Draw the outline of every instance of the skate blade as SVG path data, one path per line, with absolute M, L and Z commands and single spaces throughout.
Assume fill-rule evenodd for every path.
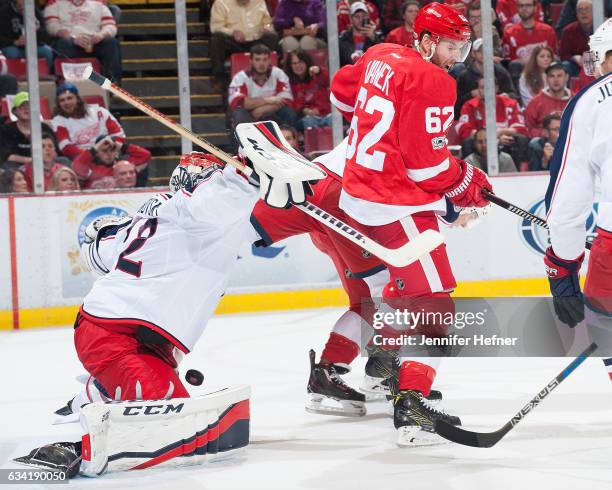
M 338 416 L 355 417 L 360 417 L 366 415 L 366 408 L 364 403 L 359 401 L 337 400 L 322 395 L 314 394 L 310 394 L 309 398 L 306 403 L 305 408 L 307 412 L 317 414 L 322 414 Z M 330 403 L 335 403 L 335 405 L 331 405 Z
M 377 400 L 381 399 L 390 394 L 390 390 L 387 386 L 380 384 L 385 378 L 378 378 L 365 375 L 358 390 L 366 395 L 366 401 L 370 401 Z
M 418 426 L 406 426 L 397 429 L 397 437 L 396 444 L 400 447 L 418 447 L 435 446 L 449 444 L 449 441 L 436 434 L 435 432 L 429 432 L 422 429 Z

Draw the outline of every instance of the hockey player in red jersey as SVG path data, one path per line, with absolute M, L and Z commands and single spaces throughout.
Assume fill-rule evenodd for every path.
M 446 145 L 446 133 L 454 118 L 453 109 L 456 97 L 455 82 L 447 73 L 453 64 L 464 59 L 470 48 L 470 29 L 468 20 L 450 6 L 433 3 L 422 8 L 415 19 L 414 25 L 416 50 L 384 43 L 370 48 L 356 64 L 342 67 L 331 82 L 332 101 L 351 122 L 340 201 L 340 207 L 364 233 L 388 247 L 400 247 L 418 233 L 430 228 L 438 229 L 436 215 L 445 212 L 445 197 L 458 207 L 482 207 L 488 204 L 481 191 L 491 186 L 484 172 L 452 156 Z M 455 311 L 449 292 L 457 286 L 443 245 L 410 266 L 399 268 L 387 264 L 391 279 L 383 293 L 383 301 L 397 309 L 412 307 Z M 438 358 L 422 358 L 417 362 L 401 358 L 398 392 L 394 400 L 394 420 L 400 445 L 433 442 L 434 421 L 439 417 L 457 425 L 460 420 L 431 408 L 426 399 L 436 373 Z M 427 335 L 445 335 L 445 329 L 440 325 L 421 326 Z

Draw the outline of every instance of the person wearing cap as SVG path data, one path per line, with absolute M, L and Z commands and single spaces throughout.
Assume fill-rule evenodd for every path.
M 471 55 L 468 59 L 465 69 L 458 74 L 457 81 L 457 99 L 455 107 L 455 114 L 459 115 L 462 107 L 465 102 L 470 99 L 478 96 L 478 80 L 482 78 L 484 69 L 483 40 L 480 38 L 474 41 L 472 46 Z M 499 63 L 494 63 L 494 73 L 496 82 L 498 85 L 500 93 L 514 99 L 518 98 L 509 72 Z
M 377 31 L 377 26 L 370 18 L 366 4 L 360 1 L 351 4 L 350 9 L 350 25 L 339 38 L 340 64 L 342 66 L 355 63 L 364 52 L 373 45 L 383 42 L 383 37 L 381 32 Z
M 16 117 L 16 121 L 0 126 L 0 162 L 5 166 L 14 167 L 26 164 L 31 164 L 32 160 L 31 155 L 30 113 L 29 102 L 29 94 L 23 91 L 17 93 L 13 99 L 11 110 L 12 114 Z M 45 123 L 41 123 L 41 129 L 43 135 L 49 134 L 53 135 L 53 129 Z
M 55 0 L 47 3 L 44 12 L 44 18 L 47 31 L 56 38 L 54 45 L 55 50 L 65 57 L 72 58 L 79 58 L 94 57 L 100 60 L 103 74 L 116 83 L 121 83 L 122 70 L 120 44 L 116 38 L 117 28 L 115 20 L 105 2 L 94 0 Z
M 325 48 L 326 44 L 324 40 L 326 24 L 325 4 L 321 0 L 280 0 L 273 18 L 274 26 L 281 36 L 280 44 L 284 53 L 301 49 L 305 51 L 309 50 Z
M 56 105 L 52 122 L 57 138 L 59 148 L 63 155 L 73 160 L 84 150 L 88 150 L 93 147 L 98 137 L 109 135 L 122 144 L 125 142 L 125 134 L 122 127 L 112 114 L 106 108 L 96 105 L 89 105 L 80 97 L 77 87 L 70 83 L 64 83 L 56 88 Z
M 340 35 L 351 26 L 351 5 L 357 2 L 362 3 L 366 8 L 371 21 L 378 27 L 380 26 L 379 11 L 377 5 L 373 1 L 367 0 L 340 0 L 337 4 L 338 34 Z
M 82 184 L 84 189 L 95 188 L 98 180 L 113 176 L 113 165 L 119 161 L 126 161 L 134 166 L 135 172 L 141 186 L 146 183 L 148 164 L 151 158 L 151 154 L 147 149 L 137 145 L 129 144 L 106 135 L 98 137 L 93 147 L 80 153 L 73 161 L 72 167 Z
M 531 100 L 525 110 L 525 119 L 527 127 L 529 131 L 529 136 L 533 138 L 541 136 L 543 129 L 544 118 L 551 113 L 563 111 L 571 98 L 571 91 L 566 87 L 570 76 L 565 66 L 561 63 L 557 62 L 552 64 L 545 70 L 546 78 L 546 87 L 537 95 Z

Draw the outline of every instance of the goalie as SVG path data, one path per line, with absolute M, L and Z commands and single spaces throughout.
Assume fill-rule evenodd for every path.
M 75 321 L 74 339 L 77 356 L 96 384 L 88 382 L 84 393 L 69 402 L 58 414 L 66 416 L 78 414 L 86 434 L 80 443 L 57 443 L 37 449 L 17 462 L 76 473 L 80 467 L 81 475 L 96 476 L 107 470 L 143 468 L 174 459 L 177 465 L 186 459 L 174 456 L 201 456 L 229 451 L 248 444 L 248 387 L 241 387 L 189 400 L 189 394 L 176 372 L 181 356 L 192 350 L 219 302 L 242 244 L 255 240 L 249 217 L 258 197 L 258 186 L 264 200 L 287 205 L 304 200 L 308 183 L 297 182 L 290 166 L 257 165 L 249 178 L 209 154 L 192 153 L 183 156 L 170 181 L 171 193 L 158 194 L 143 204 L 132 218 L 99 218 L 88 227 L 82 253 L 92 270 L 102 275 L 85 298 Z M 304 162 L 297 172 L 312 181 L 326 176 L 321 170 Z M 133 420 L 131 430 L 113 430 L 111 421 L 118 425 Z M 164 419 L 152 429 L 146 422 Z M 151 404 L 126 400 L 157 400 Z M 90 403 L 110 400 L 123 403 Z M 229 430 L 241 421 L 245 422 L 233 431 Z M 137 440 L 128 439 L 127 433 L 134 435 Z M 151 446 L 151 438 L 155 438 L 157 446 Z M 169 426 L 177 429 L 172 435 Z

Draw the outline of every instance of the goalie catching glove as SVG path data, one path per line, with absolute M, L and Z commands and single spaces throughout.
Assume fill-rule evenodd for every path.
M 322 169 L 308 160 L 291 147 L 282 134 L 277 124 L 271 121 L 239 124 L 236 128 L 236 134 L 240 147 L 239 154 L 246 159 L 248 165 L 252 167 L 259 178 L 260 192 L 260 198 L 273 208 L 287 208 L 294 204 L 303 204 L 308 196 L 313 194 L 310 183 L 325 178 L 326 174 Z

